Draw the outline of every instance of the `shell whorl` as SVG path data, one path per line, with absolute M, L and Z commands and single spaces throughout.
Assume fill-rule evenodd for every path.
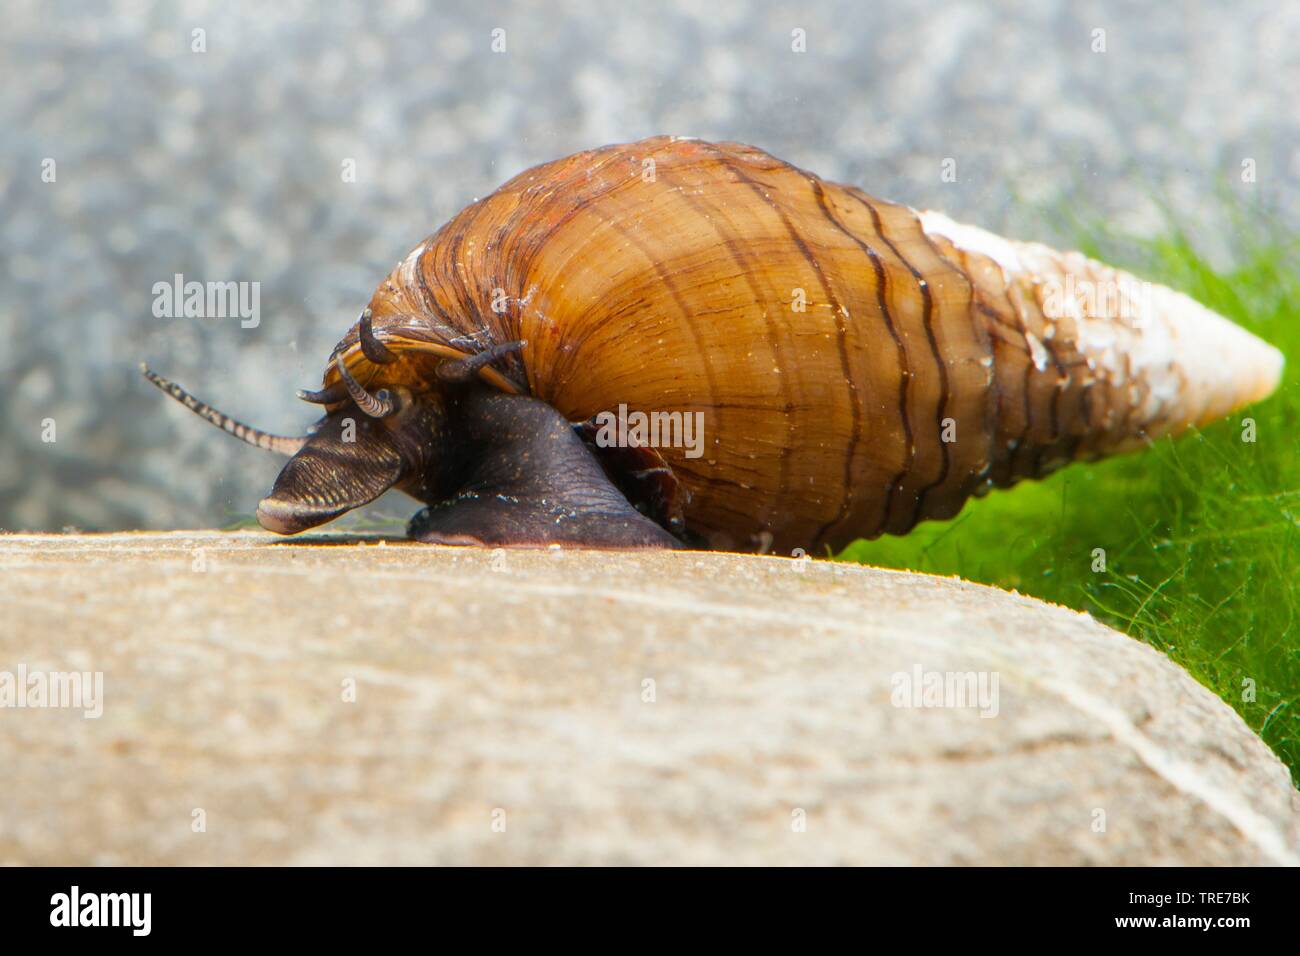
M 886 533 L 904 533 L 922 519 L 953 516 L 980 489 L 1043 474 L 1063 462 L 1126 450 L 1191 424 L 1203 424 L 1271 391 L 1282 364 L 1276 351 L 1180 294 L 1152 285 L 1137 317 L 1048 303 L 1052 284 L 1116 282 L 1125 275 L 1081 256 L 1010 241 L 829 182 L 749 146 L 658 137 L 572 155 L 526 171 L 460 212 L 398 264 L 370 301 L 374 338 L 399 361 L 375 364 L 355 326 L 333 355 L 367 389 L 429 382 L 436 364 L 527 341 L 479 371 L 498 388 L 529 392 L 577 423 L 616 409 L 704 415 L 703 455 L 662 447 L 662 457 L 689 494 L 686 524 L 716 547 L 816 550 Z M 332 364 L 324 376 L 327 388 L 342 378 Z
M 985 315 L 996 344 L 999 402 L 995 484 L 1038 475 L 1067 460 L 1125 452 L 1192 427 L 1206 425 L 1272 393 L 1280 379 L 1284 359 L 1278 350 L 1182 293 L 1146 281 L 1075 252 L 1060 252 L 1041 244 L 1008 240 L 932 211 L 919 213 L 924 230 L 965 271 L 975 285 L 978 309 Z M 1032 456 L 1016 455 L 1029 435 Z M 1043 431 L 1044 408 L 1055 420 Z M 1035 430 L 1035 410 L 1041 426 Z

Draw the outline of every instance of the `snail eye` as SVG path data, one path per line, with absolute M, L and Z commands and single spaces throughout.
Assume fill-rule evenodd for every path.
M 389 419 L 396 417 L 411 407 L 413 403 L 413 397 L 410 391 L 404 387 L 399 386 L 391 388 L 383 388 L 377 391 L 375 396 L 378 401 L 389 409 L 383 417 Z

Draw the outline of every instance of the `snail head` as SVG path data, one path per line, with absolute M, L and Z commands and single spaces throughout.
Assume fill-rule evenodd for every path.
M 315 527 L 374 500 L 394 486 L 426 504 L 444 500 L 454 489 L 450 478 L 455 456 L 447 454 L 449 442 L 447 403 L 461 389 L 477 381 L 492 362 L 527 345 L 524 341 L 496 344 L 473 354 L 448 358 L 443 351 L 431 375 L 384 375 L 386 382 L 406 382 L 370 391 L 355 379 L 345 361 L 346 351 L 337 351 L 333 360 L 338 376 L 320 391 L 299 390 L 299 399 L 326 407 L 326 414 L 301 437 L 280 436 L 247 426 L 190 395 L 185 389 L 141 366 L 146 377 L 156 386 L 216 426 L 250 444 L 290 456 L 267 497 L 258 504 L 257 517 L 264 529 L 290 535 Z M 372 311 L 367 307 L 357 323 L 357 341 L 366 364 L 379 369 L 402 361 L 402 356 L 381 341 L 372 326 Z M 497 375 L 498 387 L 522 390 Z M 413 353 L 428 351 L 419 343 L 407 344 Z
M 329 406 L 329 410 L 300 437 L 276 435 L 248 426 L 190 395 L 185 389 L 142 366 L 145 376 L 160 389 L 209 422 L 250 445 L 290 456 L 268 495 L 258 504 L 257 519 L 266 530 L 291 535 L 320 525 L 372 501 L 394 486 L 425 502 L 436 500 L 443 490 L 440 449 L 444 442 L 444 403 L 438 391 L 415 392 L 403 386 L 368 393 L 346 372 L 331 388 L 318 392 L 299 392 L 304 400 Z

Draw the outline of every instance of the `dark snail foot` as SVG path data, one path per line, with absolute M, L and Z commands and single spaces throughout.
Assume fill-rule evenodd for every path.
M 630 507 L 627 514 L 617 515 L 567 508 L 553 501 L 537 501 L 493 495 L 485 498 L 462 498 L 450 503 L 426 508 L 415 514 L 408 525 L 408 537 L 426 543 L 496 547 L 542 547 L 552 545 L 608 549 L 681 548 L 683 544 Z
M 635 509 L 611 482 L 597 460 L 574 432 L 570 423 L 549 405 L 532 398 L 475 391 L 459 401 L 458 460 L 472 462 L 457 496 L 419 511 L 408 524 L 408 537 L 424 542 L 502 547 L 542 547 L 552 545 L 614 549 L 683 547 L 682 543 Z

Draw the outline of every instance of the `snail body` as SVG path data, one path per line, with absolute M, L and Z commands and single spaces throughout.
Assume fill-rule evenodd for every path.
M 1279 352 L 1188 298 L 1078 255 L 1008 240 L 826 181 L 749 146 L 660 137 L 576 154 L 526 171 L 458 214 L 396 265 L 332 355 L 320 390 L 303 396 L 324 406 L 325 417 L 304 440 L 264 435 L 184 396 L 202 415 L 253 443 L 294 454 L 258 513 L 266 527 L 288 533 L 317 525 L 396 486 L 429 505 L 409 529 L 421 540 L 500 545 L 681 546 L 816 552 L 956 514 L 971 495 L 1045 474 L 1070 461 L 1126 451 L 1218 418 L 1273 391 L 1281 372 Z M 626 416 L 667 427 L 668 440 L 653 430 L 621 427 Z M 345 419 L 359 426 L 353 441 L 343 442 Z

